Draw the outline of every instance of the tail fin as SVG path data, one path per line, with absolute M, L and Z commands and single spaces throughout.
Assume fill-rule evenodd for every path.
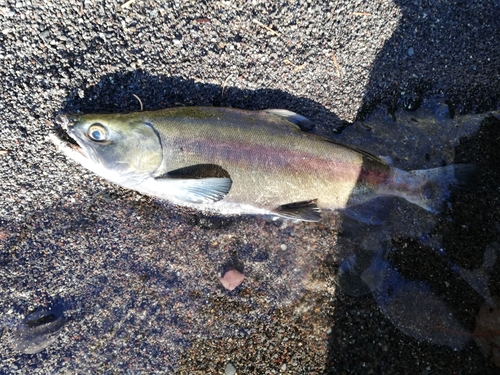
M 443 204 L 450 196 L 450 186 L 464 186 L 473 180 L 476 175 L 477 170 L 477 166 L 472 164 L 458 164 L 443 167 L 425 170 L 415 170 L 408 173 L 414 177 L 415 188 L 409 192 L 405 192 L 402 196 L 411 202 L 416 204 L 429 211 L 435 213 L 440 213 Z

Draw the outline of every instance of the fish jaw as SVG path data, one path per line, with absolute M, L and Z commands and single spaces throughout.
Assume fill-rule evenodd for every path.
M 55 133 L 49 133 L 49 139 L 55 144 L 56 148 L 65 154 L 65 155 L 78 162 L 81 162 L 81 156 L 85 158 L 89 159 L 89 155 L 85 151 L 78 143 L 78 141 L 71 133 L 69 123 L 75 123 L 77 120 L 76 116 L 63 114 L 61 114 L 55 117 L 55 122 L 61 126 L 61 127 L 76 143 L 69 142 L 60 137 Z M 81 155 L 76 155 L 75 152 Z
M 109 174 L 102 167 L 91 160 L 88 155 L 83 148 L 78 145 L 64 140 L 55 133 L 50 133 L 48 136 L 49 140 L 55 145 L 57 149 L 61 152 L 68 158 L 81 165 L 85 168 L 97 174 L 102 177 L 109 176 Z
M 70 120 L 67 115 L 61 114 L 56 117 L 55 122 L 60 125 L 63 130 L 65 130 L 66 134 L 72 138 L 76 143 L 70 142 L 54 132 L 49 133 L 48 137 L 50 141 L 54 144 L 59 151 L 63 153 L 69 158 L 83 165 L 88 168 L 89 159 L 89 155 L 85 151 L 78 143 L 76 138 L 70 135 L 69 126 Z
M 80 143 L 77 137 L 73 135 L 72 128 L 79 118 L 77 115 L 61 114 L 55 117 L 55 121 L 66 133 L 74 142 L 71 142 L 67 140 L 55 133 L 50 133 L 49 138 L 54 144 L 58 150 L 65 154 L 69 158 L 82 165 L 86 168 L 92 170 L 91 165 L 95 162 L 91 161 L 91 157 L 86 150 Z
M 53 132 L 48 135 L 49 140 L 55 145 L 57 149 L 61 152 L 68 158 L 79 164 L 86 169 L 94 173 L 100 177 L 111 182 L 128 189 L 132 189 L 143 192 L 140 185 L 142 181 L 127 175 L 123 175 L 107 168 L 103 165 L 91 159 L 82 147 L 64 140 Z

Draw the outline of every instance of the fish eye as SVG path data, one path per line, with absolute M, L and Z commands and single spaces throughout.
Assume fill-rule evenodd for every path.
M 107 140 L 108 138 L 108 133 L 105 127 L 98 123 L 96 123 L 91 125 L 88 129 L 88 130 L 87 134 L 89 138 L 97 142 L 103 142 Z

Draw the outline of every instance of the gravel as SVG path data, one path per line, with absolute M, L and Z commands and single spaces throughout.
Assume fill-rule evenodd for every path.
M 496 1 L 387 1 L 379 2 L 245 1 L 86 1 L 36 2 L 19 0 L 0 3 L 0 327 L 0 373 L 167 373 L 190 374 L 364 374 L 496 374 L 499 370 L 476 346 L 472 333 L 485 298 L 451 268 L 484 274 L 492 297 L 500 294 L 500 271 L 497 263 L 482 267 L 486 248 L 498 253 L 500 164 L 497 150 L 500 122 L 486 114 L 500 107 L 500 4 Z M 176 207 L 112 186 L 59 155 L 46 136 L 56 128 L 54 117 L 61 112 L 121 112 L 141 109 L 152 109 L 183 105 L 216 105 L 251 109 L 284 108 L 300 113 L 316 123 L 314 131 L 392 158 L 398 168 L 430 168 L 458 161 L 479 164 L 478 179 L 469 187 L 456 191 L 440 217 L 426 216 L 399 202 L 381 231 L 365 228 L 351 230 L 338 214 L 330 214 L 320 224 L 274 221 L 265 217 L 215 217 Z M 432 343 L 433 328 L 417 337 L 418 326 L 395 314 L 387 317 L 372 295 L 375 285 L 363 282 L 356 267 L 339 273 L 343 261 L 354 254 L 367 260 L 390 239 L 388 258 L 402 280 L 421 280 L 461 325 L 470 339 L 461 351 Z M 245 279 L 230 292 L 219 282 L 223 269 L 237 264 Z M 421 239 L 427 234 L 446 251 L 444 257 Z

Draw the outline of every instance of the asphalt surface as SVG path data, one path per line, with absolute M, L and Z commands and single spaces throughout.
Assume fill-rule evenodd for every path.
M 300 374 L 498 374 L 500 369 L 484 354 L 498 336 L 498 325 L 475 332 L 477 324 L 494 322 L 499 309 L 484 302 L 500 293 L 500 271 L 493 255 L 499 253 L 500 199 L 499 121 L 487 114 L 500 108 L 500 5 L 498 1 L 252 2 L 139 1 L 119 2 L 84 1 L 32 2 L 19 0 L 0 3 L 0 331 L 0 373 L 112 373 L 249 374 L 281 373 Z M 396 167 L 419 170 L 457 162 L 476 163 L 480 168 L 473 184 L 454 192 L 441 216 L 427 216 L 397 201 L 387 225 L 380 230 L 352 227 L 337 215 L 328 215 L 321 224 L 280 222 L 263 217 L 213 217 L 166 204 L 114 186 L 91 174 L 59 154 L 46 135 L 59 130 L 53 120 L 59 112 L 120 112 L 140 110 L 140 101 L 146 110 L 183 105 L 215 105 L 250 109 L 285 108 L 306 116 L 317 124 L 314 131 L 392 158 Z M 227 267 L 242 268 L 246 280 L 231 293 L 218 280 Z M 371 267 L 380 249 L 391 266 Z M 354 266 L 346 272 L 341 264 L 355 254 Z M 393 281 L 386 290 L 378 280 Z

